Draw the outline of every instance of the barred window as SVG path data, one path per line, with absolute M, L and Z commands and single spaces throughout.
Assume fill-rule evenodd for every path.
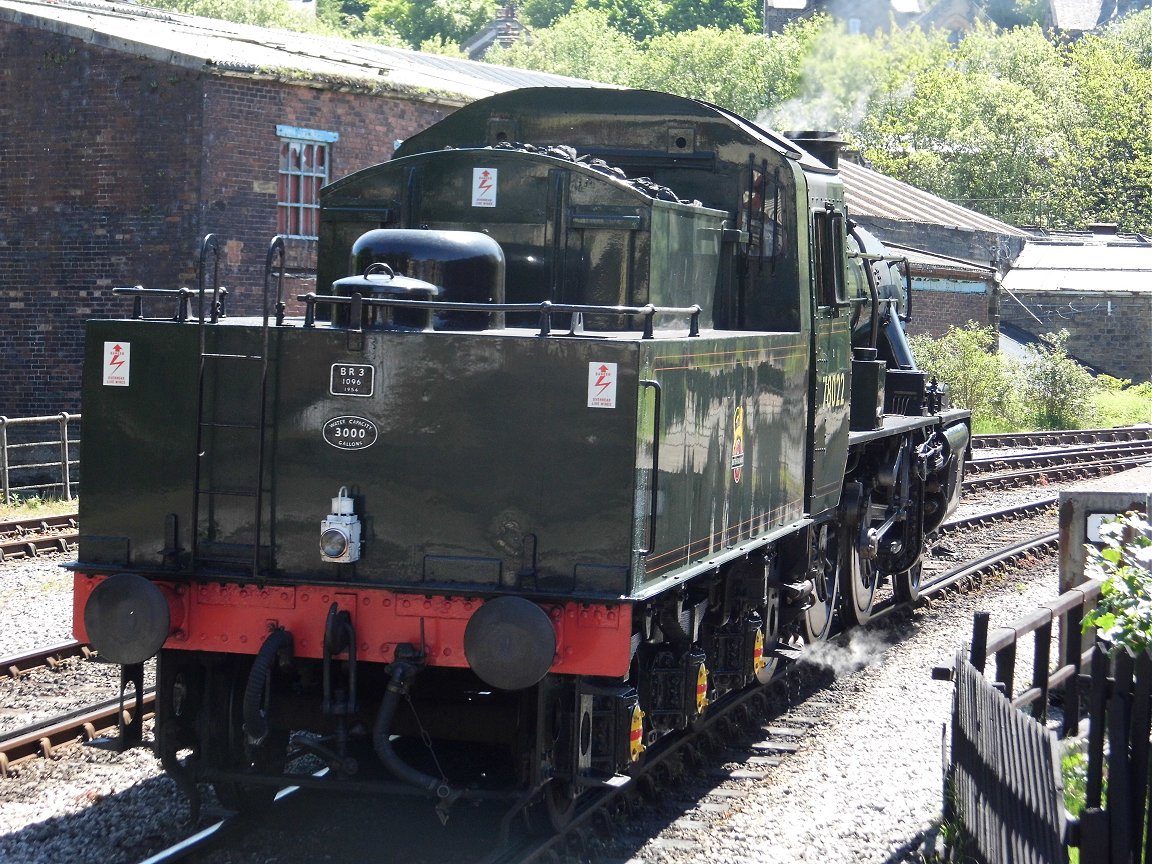
M 289 237 L 315 239 L 318 234 L 319 190 L 328 182 L 332 144 L 339 139 L 338 133 L 278 125 L 279 147 L 277 232 Z

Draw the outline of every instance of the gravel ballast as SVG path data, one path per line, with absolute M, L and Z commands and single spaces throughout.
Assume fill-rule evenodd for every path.
M 652 823 L 627 832 L 627 842 L 612 844 L 606 861 L 683 862 L 887 862 L 917 860 L 941 811 L 942 738 L 951 703 L 951 684 L 932 680 L 932 666 L 950 666 L 956 651 L 970 639 L 973 612 L 991 611 L 993 627 L 1006 624 L 1057 595 L 1054 556 L 1019 575 L 988 582 L 977 592 L 953 594 L 902 616 L 897 624 L 861 630 L 845 646 L 820 646 L 810 660 L 837 668 L 836 683 L 813 699 L 820 717 L 795 752 L 754 779 L 723 779 L 698 803 L 681 803 Z M 0 780 L 0 859 L 8 864 L 45 864 L 66 861 L 76 864 L 134 864 L 189 833 L 186 802 L 146 748 L 117 753 L 105 742 L 70 748 L 56 759 L 28 762 L 13 776 Z M 71 575 L 61 568 L 65 556 L 46 556 L 0 566 L 0 611 L 6 623 L 0 634 L 0 656 L 71 638 Z M 24 710 L 12 707 L 14 698 L 34 677 L 22 681 L 0 680 L 4 724 L 30 723 Z M 60 672 L 36 672 L 34 680 L 68 681 L 67 675 L 90 673 L 98 664 L 75 660 Z M 109 690 L 106 699 L 117 695 L 118 667 L 103 665 Z M 994 503 L 968 505 L 977 510 L 1010 503 L 999 492 Z M 206 819 L 219 815 L 208 795 Z M 290 851 L 263 860 L 292 861 Z M 74 685 L 57 685 L 56 690 L 71 691 Z

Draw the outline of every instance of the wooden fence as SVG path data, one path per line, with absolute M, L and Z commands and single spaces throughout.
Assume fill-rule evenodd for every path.
M 1152 655 L 1109 657 L 1097 644 L 1086 644 L 1080 633 L 1084 610 L 1099 595 L 1100 581 L 1093 580 L 1068 592 L 1011 626 L 988 633 L 988 615 L 977 614 L 970 656 L 958 655 L 953 668 L 936 672 L 955 681 L 950 755 L 945 798 L 945 818 L 961 828 L 967 844 L 963 854 L 985 864 L 1062 864 L 1069 860 L 1069 847 L 1077 847 L 1080 864 L 1152 864 L 1152 835 L 1147 814 L 1150 798 L 1150 715 L 1152 711 Z M 1069 737 L 1079 731 L 1083 720 L 1088 729 L 1086 803 L 1078 819 L 1065 812 L 1060 761 Z M 1029 684 L 1016 693 L 1017 652 L 1021 638 L 1033 637 L 1032 675 Z M 1052 669 L 1050 661 L 1054 625 L 1059 625 L 1060 663 Z M 1049 704 L 1059 701 L 1063 714 L 1054 725 L 1048 723 Z M 984 674 L 988 657 L 995 657 L 995 672 L 990 678 Z

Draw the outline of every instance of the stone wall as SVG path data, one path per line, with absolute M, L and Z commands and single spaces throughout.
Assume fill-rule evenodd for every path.
M 1001 303 L 1001 319 L 1037 336 L 1066 329 L 1069 333 L 1068 350 L 1071 355 L 1101 372 L 1119 378 L 1127 378 L 1137 383 L 1152 380 L 1152 291 L 1138 292 L 1109 291 L 1095 292 L 1016 292 L 1005 294 Z

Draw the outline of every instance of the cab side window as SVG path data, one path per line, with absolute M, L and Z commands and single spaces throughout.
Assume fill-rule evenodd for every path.
M 813 233 L 813 245 L 816 287 L 818 305 L 822 307 L 834 306 L 846 302 L 843 265 L 844 257 L 844 228 L 843 213 L 826 209 L 814 212 Z

